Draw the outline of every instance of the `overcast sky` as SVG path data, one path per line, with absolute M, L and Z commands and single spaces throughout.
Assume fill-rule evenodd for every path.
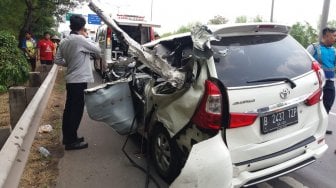
M 160 33 L 171 32 L 176 30 L 181 26 L 190 23 L 198 21 L 202 23 L 206 23 L 210 19 L 217 15 L 223 16 L 233 23 L 236 17 L 245 16 L 249 19 L 252 19 L 258 15 L 262 17 L 266 22 L 270 20 L 272 0 L 197 0 L 199 1 L 191 0 L 108 0 L 96 0 L 96 2 L 100 3 L 105 11 L 112 13 L 113 15 L 118 13 L 123 14 L 128 14 L 145 16 L 146 21 L 150 21 L 152 16 L 152 22 L 162 25 L 160 29 L 155 29 Z M 291 25 L 297 22 L 308 22 L 315 27 L 321 14 L 324 0 L 274 0 L 274 9 L 273 18 L 274 22 L 284 23 Z M 336 20 L 336 0 L 331 0 L 328 20 Z M 74 12 L 83 14 L 92 13 L 86 5 L 80 9 L 75 10 Z M 66 27 L 63 26 L 61 30 L 68 27 L 68 22 Z

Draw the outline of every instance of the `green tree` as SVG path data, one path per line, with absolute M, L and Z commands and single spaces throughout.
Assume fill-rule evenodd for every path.
M 327 25 L 328 27 L 336 29 L 336 20 L 331 20 L 327 22 Z
M 6 91 L 8 87 L 16 85 L 21 84 L 27 81 L 28 77 L 29 67 L 27 61 L 22 52 L 17 46 L 17 41 L 14 35 L 6 31 L 0 31 L 0 92 Z
M 67 0 L 23 0 L 26 8 L 23 13 L 24 17 L 21 28 L 19 34 L 19 41 L 21 42 L 24 37 L 25 31 L 29 30 L 34 32 L 36 36 L 42 36 L 43 32 L 48 31 L 50 32 L 52 28 L 56 26 L 56 23 L 63 20 L 62 18 L 65 14 L 65 13 L 84 2 L 85 1 Z
M 178 30 L 173 33 L 174 34 L 189 32 L 191 31 L 193 27 L 202 25 L 202 23 L 200 22 L 192 22 L 186 25 L 181 26 Z
M 245 16 L 240 16 L 236 18 L 235 23 L 247 23 L 247 17 Z
M 290 35 L 298 41 L 302 46 L 306 48 L 309 45 L 317 41 L 318 40 L 317 36 L 318 37 L 316 29 L 315 29 L 308 23 L 307 22 L 304 24 L 298 22 L 292 26 L 290 33 Z
M 263 22 L 263 18 L 259 15 L 256 16 L 256 17 L 252 19 L 252 22 Z
M 16 36 L 18 36 L 18 34 L 22 26 L 22 20 L 24 20 L 24 13 L 26 8 L 24 2 L 21 0 L 0 0 L 0 5 L 1 9 L 0 14 L 0 30 L 6 30 L 12 34 Z
M 208 21 L 208 24 L 218 25 L 219 24 L 226 24 L 229 20 L 224 17 L 220 15 L 216 15 L 216 16 Z
M 165 33 L 164 33 L 159 37 L 163 38 L 174 34 L 171 32 L 167 32 Z

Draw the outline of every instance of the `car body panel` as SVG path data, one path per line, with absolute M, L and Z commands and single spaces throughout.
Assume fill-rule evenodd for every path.
M 134 121 L 135 113 L 131 94 L 129 86 L 129 80 L 120 80 L 115 82 L 105 84 L 92 88 L 85 90 L 85 102 L 86 108 L 90 118 L 94 120 L 103 122 L 107 124 L 113 128 L 117 132 L 122 135 L 131 133 L 135 131 L 138 125 Z
M 108 17 L 101 12 L 97 7 L 93 6 L 92 9 L 110 26 L 121 35 L 124 43 L 129 46 L 129 56 L 134 57 L 147 68 L 153 71 L 148 75 L 153 77 L 144 85 L 144 94 L 137 94 L 144 105 L 143 121 L 149 132 L 151 128 L 162 125 L 169 133 L 172 140 L 182 143 L 183 139 L 191 145 L 190 147 L 178 146 L 186 151 L 187 162 L 184 169 L 171 187 L 196 186 L 211 184 L 208 174 L 215 175 L 214 179 L 215 187 L 225 187 L 230 185 L 227 178 L 220 175 L 232 174 L 232 186 L 237 187 L 254 184 L 258 181 L 265 181 L 272 177 L 276 177 L 292 171 L 309 164 L 321 156 L 328 147 L 325 143 L 324 136 L 328 121 L 327 115 L 320 97 L 316 104 L 309 106 L 305 105 L 305 100 L 322 87 L 317 72 L 312 71 L 310 66 L 313 61 L 307 52 L 295 42 L 290 43 L 291 47 L 297 46 L 298 53 L 308 60 L 299 62 L 306 67 L 299 76 L 291 77 L 289 81 L 277 81 L 270 83 L 255 83 L 245 86 L 243 82 L 239 87 L 230 87 L 221 82 L 224 86 L 220 92 L 228 95 L 228 103 L 221 102 L 221 105 L 226 105 L 231 113 L 253 113 L 259 116 L 252 125 L 231 129 L 225 120 L 217 136 L 212 137 L 202 136 L 203 140 L 193 139 L 193 134 L 197 135 L 197 132 L 190 129 L 206 132 L 199 127 L 191 120 L 198 108 L 205 90 L 204 85 L 205 80 L 215 79 L 220 80 L 211 45 L 211 41 L 217 41 L 218 37 L 257 36 L 267 36 L 278 35 L 287 37 L 289 30 L 288 26 L 271 23 L 267 24 L 261 23 L 219 26 L 211 31 L 206 26 L 198 27 L 190 33 L 167 37 L 142 46 L 133 40 Z M 297 107 L 298 122 L 266 134 L 261 132 L 260 117 L 293 107 Z M 187 66 L 175 67 L 166 55 L 176 54 L 178 50 L 166 51 L 164 44 L 171 44 L 173 49 L 177 49 L 183 40 L 192 41 L 192 57 Z M 282 57 L 285 62 L 282 68 L 289 70 L 298 61 L 295 54 L 289 61 L 288 56 Z M 231 117 L 224 117 L 221 119 L 228 119 Z M 280 95 L 286 95 L 282 99 Z M 323 74 L 320 79 L 324 80 Z M 199 166 L 202 170 L 197 169 Z
M 213 137 L 198 143 L 194 145 L 191 151 L 187 161 L 179 176 L 175 180 L 170 187 L 173 188 L 198 187 L 213 187 L 232 188 L 232 168 L 231 157 L 229 152 L 223 140 L 221 131 L 215 136 Z
M 191 118 L 194 114 L 197 107 L 203 95 L 204 91 L 204 82 L 208 77 L 206 69 L 206 63 L 203 63 L 200 74 L 197 80 L 192 83 L 190 87 L 177 91 L 171 94 L 163 94 L 157 92 L 157 87 L 151 88 L 149 95 L 153 99 L 153 103 L 157 108 L 155 115 L 157 120 L 162 123 L 167 129 L 172 137 L 180 131 L 189 122 Z

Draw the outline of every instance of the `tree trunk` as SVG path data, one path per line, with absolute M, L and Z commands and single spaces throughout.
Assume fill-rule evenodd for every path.
M 20 29 L 19 36 L 18 35 L 19 42 L 18 47 L 21 48 L 22 44 L 22 42 L 25 36 L 25 32 L 31 30 L 32 21 L 33 17 L 33 11 L 34 9 L 32 0 L 25 0 L 25 3 L 27 7 L 25 14 L 25 20 L 24 20 L 22 28 Z

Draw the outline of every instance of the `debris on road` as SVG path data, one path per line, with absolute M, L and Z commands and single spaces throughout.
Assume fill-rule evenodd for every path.
M 42 156 L 46 158 L 50 156 L 50 152 L 44 147 L 39 147 L 39 151 Z
M 49 124 L 45 125 L 43 125 L 39 127 L 38 132 L 39 133 L 48 133 L 52 131 L 53 129 L 51 125 Z

